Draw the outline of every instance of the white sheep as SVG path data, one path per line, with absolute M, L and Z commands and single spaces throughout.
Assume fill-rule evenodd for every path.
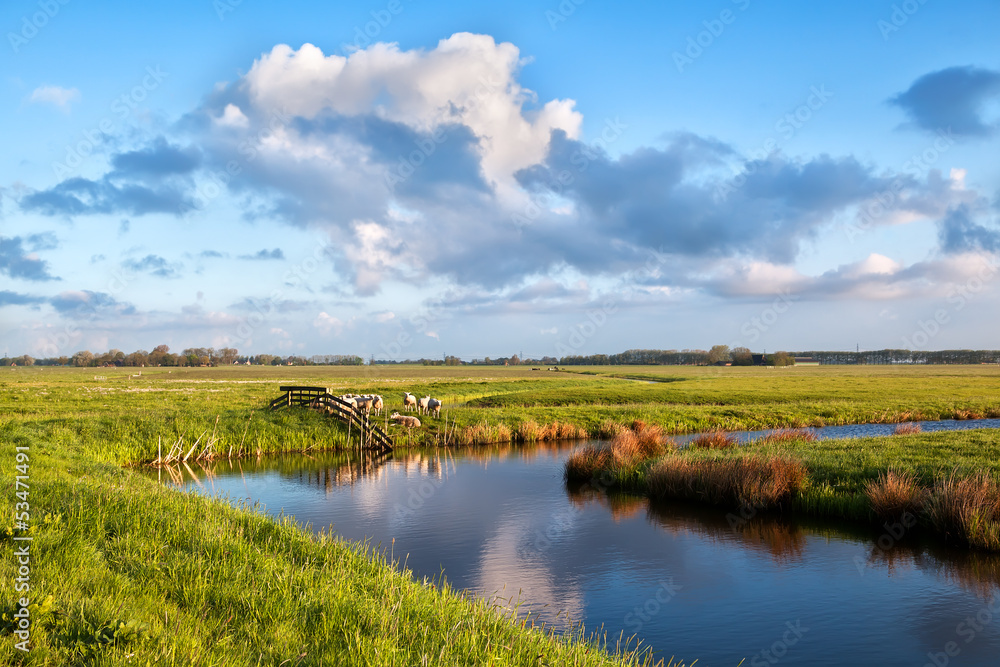
M 415 395 L 408 392 L 403 393 L 403 405 L 404 411 L 409 411 L 417 407 L 417 399 Z
M 374 397 L 358 396 L 353 399 L 355 404 L 355 409 L 362 414 L 369 414 L 374 403 Z
M 422 426 L 420 420 L 416 417 L 400 415 L 398 412 L 393 412 L 389 419 L 407 428 L 413 428 Z
M 375 395 L 373 401 L 372 408 L 377 416 L 381 415 L 382 411 L 384 407 L 384 403 L 383 399 L 381 395 Z
M 429 395 L 418 399 L 417 402 L 418 414 L 427 414 L 430 400 L 431 400 Z
M 436 418 L 440 418 L 440 413 L 442 405 L 442 401 L 437 399 L 431 398 L 428 403 L 428 408 L 429 412 L 433 412 Z

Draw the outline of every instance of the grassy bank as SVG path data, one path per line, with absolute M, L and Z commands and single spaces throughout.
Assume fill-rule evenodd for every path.
M 13 582 L 16 567 L 12 553 L 14 447 L 28 447 L 32 536 L 30 576 L 32 602 L 30 654 L 15 650 L 10 618 L 15 610 L 12 594 L 4 595 L 0 633 L 0 660 L 3 664 L 328 665 L 528 665 L 551 664 L 586 665 L 642 664 L 628 651 L 615 657 L 579 637 L 560 637 L 527 626 L 498 604 L 464 598 L 448 588 L 414 581 L 377 550 L 313 534 L 288 520 L 270 520 L 254 507 L 234 508 L 222 502 L 170 490 L 134 472 L 94 457 L 89 448 L 69 437 L 51 441 L 52 424 L 25 425 L 7 418 L 0 422 L 0 464 L 4 471 L 4 553 L 0 573 L 4 582 Z
M 974 547 L 1000 552 L 1000 430 L 986 430 L 900 435 L 874 438 L 819 440 L 792 432 L 776 438 L 763 438 L 739 447 L 722 433 L 699 438 L 688 448 L 676 449 L 657 427 L 638 424 L 637 432 L 625 431 L 608 444 L 588 446 L 569 459 L 565 474 L 570 481 L 608 489 L 614 488 L 655 497 L 695 500 L 732 508 L 743 518 L 762 510 L 799 513 L 876 523 L 901 520 L 907 511 L 922 528 Z
M 303 367 L 186 369 L 0 369 L 0 434 L 4 517 L 14 516 L 14 445 L 29 446 L 33 536 L 31 576 L 34 598 L 32 664 L 559 664 L 594 665 L 635 663 L 645 659 L 633 654 L 611 655 L 583 641 L 556 637 L 526 627 L 496 606 L 412 581 L 371 549 L 342 543 L 257 512 L 167 490 L 127 467 L 155 459 L 158 444 L 215 435 L 216 451 L 246 455 L 344 448 L 347 443 L 343 426 L 308 410 L 263 411 L 281 384 L 318 385 L 335 392 L 380 393 L 398 410 L 403 390 L 444 399 L 446 419 L 426 418 L 413 444 L 450 438 L 451 443 L 526 441 L 612 434 L 620 425 L 642 417 L 665 434 L 717 428 L 747 428 L 1000 414 L 995 392 L 1000 378 L 995 368 L 751 369 L 590 369 L 594 374 L 552 373 L 524 368 Z M 965 433 L 856 442 L 852 444 L 783 442 L 757 446 L 759 457 L 779 455 L 800 460 L 809 472 L 800 491 L 787 497 L 802 512 L 870 516 L 864 486 L 894 464 L 914 473 L 921 484 L 933 484 L 940 473 L 984 469 L 996 476 L 1000 450 L 994 434 Z M 657 451 L 640 448 L 616 473 L 620 486 L 642 490 Z M 696 449 L 683 456 L 717 461 L 722 472 L 734 450 Z M 23 660 L 4 621 L 0 654 L 6 662 Z M 10 556 L 0 562 L 0 577 L 12 581 L 15 564 Z M 6 554 L 12 553 L 11 524 L 0 526 Z M 13 612 L 12 599 L 4 598 L 2 612 Z
M 409 439 L 414 444 L 525 441 L 602 435 L 606 422 L 629 423 L 639 418 L 672 434 L 722 429 L 739 430 L 859 423 L 894 423 L 920 419 L 1000 417 L 1000 366 L 749 368 L 687 367 L 587 367 L 584 372 L 533 371 L 526 367 L 246 367 L 164 369 L 118 369 L 0 368 L 0 405 L 20 420 L 40 426 L 49 440 L 76 439 L 98 459 L 128 463 L 154 460 L 158 442 L 193 441 L 202 433 L 216 429 L 219 447 L 253 453 L 336 448 L 346 445 L 346 432 L 307 410 L 270 412 L 262 410 L 284 384 L 328 386 L 333 393 L 378 393 L 385 397 L 388 410 L 401 409 L 403 391 L 443 399 L 442 419 L 426 417 Z M 392 433 L 402 435 L 402 429 L 391 425 Z

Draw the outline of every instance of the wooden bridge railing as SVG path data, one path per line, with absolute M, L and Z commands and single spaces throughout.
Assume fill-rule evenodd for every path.
M 387 434 L 370 420 L 368 412 L 356 410 L 352 405 L 333 395 L 324 387 L 290 386 L 280 386 L 283 395 L 270 402 L 269 408 L 273 410 L 285 407 L 300 406 L 321 410 L 326 414 L 336 418 L 350 427 L 358 429 L 359 439 L 362 448 L 386 453 L 393 451 L 393 441 Z

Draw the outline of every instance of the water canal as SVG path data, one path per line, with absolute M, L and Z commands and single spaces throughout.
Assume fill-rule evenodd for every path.
M 564 460 L 577 444 L 400 451 L 390 461 L 375 462 L 333 453 L 283 456 L 150 473 L 187 490 L 262 503 L 270 514 L 285 512 L 318 530 L 330 527 L 342 537 L 388 547 L 419 579 L 445 576 L 454 586 L 486 596 L 495 594 L 521 601 L 520 611 L 563 628 L 569 619 L 584 622 L 588 630 L 603 628 L 610 636 L 636 635 L 663 657 L 674 655 L 702 665 L 758 665 L 927 664 L 998 665 L 1000 656 L 1000 557 L 947 548 L 936 542 L 900 541 L 888 533 L 830 522 L 761 518 L 733 527 L 722 510 L 682 504 L 651 504 L 644 499 L 569 490 L 562 479 Z

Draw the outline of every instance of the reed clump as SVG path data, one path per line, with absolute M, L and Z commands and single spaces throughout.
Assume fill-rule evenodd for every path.
M 686 457 L 667 457 L 656 464 L 648 474 L 648 487 L 650 494 L 656 497 L 699 500 L 718 505 L 733 505 L 763 509 L 776 507 L 785 503 L 794 495 L 801 491 L 807 477 L 807 470 L 800 461 L 776 456 L 766 457 L 754 454 L 716 459 L 697 459 Z
M 735 447 L 737 443 L 736 437 L 721 430 L 716 430 L 705 433 L 698 436 L 691 441 L 690 446 L 694 448 L 705 449 L 730 449 Z
M 611 468 L 619 470 L 635 467 L 638 463 L 661 456 L 674 447 L 673 441 L 666 437 L 660 427 L 647 425 L 637 419 L 630 428 L 623 427 L 609 443 L 592 444 L 582 448 L 571 455 L 567 460 L 565 472 L 566 478 L 570 480 L 579 480 L 592 479 L 599 473 Z
M 928 495 L 927 490 L 920 486 L 914 474 L 910 472 L 899 472 L 891 469 L 880 475 L 878 479 L 867 482 L 864 487 L 864 492 L 868 499 L 875 514 L 882 519 L 889 520 L 897 520 L 908 513 L 913 516 L 917 516 L 922 511 Z
M 975 547 L 992 550 L 1000 550 L 1000 486 L 986 471 L 979 471 L 967 476 L 959 476 L 956 471 L 937 480 L 926 506 L 926 514 L 932 525 L 947 538 L 963 541 Z
M 813 431 L 806 429 L 777 429 L 766 435 L 755 440 L 756 444 L 767 445 L 784 444 L 792 442 L 814 442 L 818 439 L 816 435 Z
M 520 423 L 516 429 L 517 439 L 522 442 L 536 442 L 540 440 L 543 430 L 535 420 L 527 420 Z
M 919 423 L 908 422 L 897 425 L 894 430 L 894 435 L 910 435 L 920 433 L 922 432 L 922 428 Z
M 584 481 L 593 479 L 610 468 L 613 460 L 612 452 L 610 447 L 601 445 L 588 445 L 572 453 L 566 461 L 564 472 L 565 478 L 570 481 Z
M 455 437 L 456 444 L 466 446 L 480 444 L 506 443 L 511 441 L 512 433 L 511 429 L 502 422 L 490 423 L 486 421 L 480 422 L 463 428 L 456 432 Z

